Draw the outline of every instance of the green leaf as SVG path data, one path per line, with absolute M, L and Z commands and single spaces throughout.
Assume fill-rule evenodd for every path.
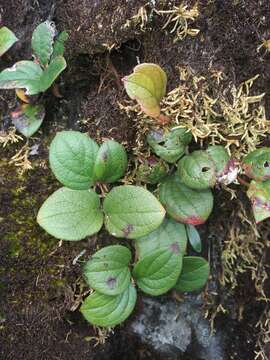
M 54 192 L 43 204 L 38 213 L 37 217 L 37 221 L 41 227 L 45 229 L 50 235 L 60 239 L 74 241 L 80 240 L 96 233 L 101 229 L 103 222 L 103 215 L 100 209 L 100 201 L 98 195 L 91 190 L 73 190 L 63 187 Z
M 204 151 L 198 150 L 182 158 L 178 163 L 178 174 L 182 182 L 187 186 L 193 189 L 200 190 L 206 189 L 210 187 L 214 187 L 217 179 L 216 176 L 216 171 L 215 165 L 208 154 Z
M 114 296 L 105 295 L 97 292 L 93 293 L 85 299 L 80 309 L 80 310 L 87 321 L 96 326 L 108 327 L 112 327 L 117 325 L 121 323 L 129 317 L 133 310 L 135 306 L 137 297 L 136 290 L 131 283 L 128 288 L 121 294 Z
M 57 57 L 52 60 L 49 66 L 48 66 L 44 72 L 39 65 L 31 61 L 22 61 L 18 62 L 10 68 L 3 70 L 0 74 L 0 88 L 5 89 L 26 88 L 26 95 L 34 95 L 46 91 L 50 87 L 61 72 L 65 69 L 66 65 L 65 59 L 62 57 Z
M 51 58 L 52 59 L 58 56 L 63 56 L 65 51 L 65 43 L 68 39 L 69 36 L 67 31 L 62 31 L 56 38 L 53 47 L 53 52 Z
M 143 163 L 139 165 L 139 166 L 136 173 L 137 177 L 137 180 L 146 183 L 152 184 L 156 184 L 158 183 L 165 178 L 169 170 L 169 166 L 163 160 L 159 159 L 154 156 L 148 157 L 150 158 L 145 159 Z
M 6 27 L 1 27 L 0 30 L 0 57 L 11 48 L 14 44 L 14 43 L 18 41 L 18 40 L 14 33 Z
M 117 295 L 123 292 L 127 288 L 130 283 L 130 272 L 128 266 L 131 259 L 131 253 L 128 248 L 120 245 L 111 245 L 113 246 L 108 246 L 96 252 L 86 264 L 85 264 L 83 272 L 87 282 L 90 286 L 92 288 L 103 294 L 110 295 Z
M 26 137 L 31 137 L 40 127 L 42 123 L 45 116 L 45 110 L 44 106 L 40 104 L 38 105 L 27 104 L 23 104 L 15 111 L 11 113 L 12 122 L 18 131 Z
M 26 95 L 33 95 L 37 94 L 41 91 L 40 84 L 40 80 L 43 73 L 41 67 L 37 64 L 31 61 L 19 61 L 10 68 L 3 70 L 0 74 L 0 88 L 5 89 L 26 88 Z
M 141 107 L 144 112 L 149 116 L 154 117 L 158 117 L 160 114 L 160 108 L 159 104 L 162 98 L 166 92 L 167 78 L 166 74 L 158 65 L 149 63 L 145 63 L 139 65 L 134 68 L 134 72 L 130 75 L 123 78 L 124 86 L 129 97 L 137 101 Z
M 215 165 L 216 172 L 217 182 L 223 184 L 228 185 L 236 180 L 238 172 L 238 168 L 235 160 L 231 159 L 227 151 L 223 146 L 219 145 L 212 145 L 214 146 L 209 146 L 207 150 L 206 151 Z
M 117 142 L 113 140 L 109 140 L 104 142 L 99 149 L 96 159 L 94 169 L 96 180 L 100 182 L 111 183 L 116 181 L 123 176 L 127 168 L 128 161 L 126 152 L 123 146 Z
M 41 91 L 43 92 L 47 90 L 54 82 L 60 74 L 66 67 L 66 65 L 67 65 L 65 60 L 62 56 L 58 56 L 58 57 L 53 58 L 49 64 L 49 65 L 44 71 L 41 77 L 40 82 Z
M 147 141 L 153 152 L 158 156 L 166 161 L 170 163 L 175 163 L 178 159 L 184 155 L 187 146 L 191 140 L 193 135 L 184 128 L 178 128 L 169 131 L 161 130 L 161 129 L 150 131 L 147 137 Z
M 257 149 L 252 152 L 246 156 L 243 162 L 243 167 L 247 176 L 257 181 L 264 181 L 268 179 L 270 179 L 270 149 L 269 147 L 265 147 L 263 148 Z
M 180 252 L 183 256 L 186 252 L 187 240 L 185 226 L 169 218 L 165 218 L 163 222 L 160 227 L 159 227 L 148 235 L 135 240 L 135 245 L 137 254 L 139 259 L 141 259 L 155 250 L 157 250 L 165 246 L 168 246 L 177 243 L 179 246 Z
M 32 49 L 40 64 L 45 67 L 49 62 L 51 56 L 53 52 L 53 44 L 56 31 L 54 22 L 46 21 L 37 26 L 33 33 L 32 38 Z
M 104 200 L 105 224 L 106 228 L 113 236 L 134 239 L 146 235 L 156 229 L 163 221 L 165 214 L 165 210 L 156 198 L 147 190 L 141 187 L 129 185 L 125 185 L 113 188 Z
M 256 222 L 258 223 L 270 217 L 270 180 L 265 180 L 267 181 L 261 182 L 251 181 L 247 194 L 251 201 L 254 215 Z
M 212 211 L 213 207 L 213 196 L 211 190 L 207 189 L 198 191 L 199 190 L 194 190 L 188 187 L 182 183 L 177 174 L 174 174 L 168 178 L 161 184 L 160 189 L 160 200 L 166 209 L 167 213 L 173 218 L 177 221 L 182 222 L 187 224 L 196 225 L 203 224 L 208 218 Z
M 186 224 L 186 229 L 188 237 L 190 244 L 195 251 L 199 253 L 202 251 L 202 245 L 200 235 L 196 228 L 192 225 L 188 224 Z
M 173 287 L 174 287 L 180 274 L 182 267 L 182 255 L 180 251 L 179 243 L 175 243 L 168 246 L 164 247 L 154 251 L 145 256 L 145 257 L 136 264 L 133 270 L 133 274 L 136 279 L 137 284 L 140 289 L 147 294 L 155 296 L 163 294 L 169 291 Z
M 184 257 L 182 271 L 178 280 L 175 286 L 176 290 L 183 292 L 190 292 L 198 290 L 202 288 L 206 283 L 209 277 L 210 269 L 208 262 L 204 258 L 191 256 L 189 257 Z
M 50 145 L 49 160 L 51 169 L 58 180 L 66 186 L 72 189 L 85 190 L 94 184 L 94 164 L 99 148 L 95 141 L 94 141 L 85 134 L 83 134 L 77 131 L 62 131 L 57 134 Z

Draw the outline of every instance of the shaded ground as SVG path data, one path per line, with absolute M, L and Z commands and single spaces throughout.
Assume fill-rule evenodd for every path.
M 96 238 L 70 244 L 64 242 L 60 248 L 56 240 L 44 233 L 35 222 L 35 216 L 42 202 L 58 185 L 48 169 L 48 144 L 58 129 L 72 128 L 87 132 L 95 138 L 112 137 L 124 143 L 130 152 L 134 148 L 138 124 L 134 121 L 136 116 L 131 113 L 129 117 L 118 106 L 126 99 L 120 82 L 121 77 L 131 71 L 138 59 L 142 62 L 154 62 L 163 66 L 168 75 L 168 90 L 172 90 L 178 83 L 179 66 L 188 65 L 198 74 L 203 75 L 214 69 L 223 71 L 226 85 L 237 84 L 260 73 L 260 77 L 255 87 L 256 92 L 266 92 L 265 106 L 269 116 L 270 55 L 264 47 L 257 49 L 263 40 L 270 38 L 270 5 L 268 0 L 228 1 L 200 1 L 200 15 L 193 25 L 201 30 L 199 35 L 174 42 L 174 36 L 161 29 L 166 19 L 155 13 L 151 4 L 146 7 L 148 17 L 145 23 L 142 17 L 135 17 L 139 9 L 147 1 L 131 1 L 123 5 L 123 1 L 63 1 L 0 0 L 0 12 L 3 24 L 9 26 L 23 40 L 12 49 L 0 64 L 1 69 L 24 56 L 30 57 L 29 41 L 33 28 L 41 21 L 51 17 L 59 28 L 72 31 L 67 51 L 69 65 L 60 82 L 63 99 L 56 99 L 50 94 L 46 94 L 47 116 L 42 132 L 30 141 L 30 145 L 39 145 L 38 154 L 31 157 L 33 169 L 20 177 L 16 166 L 8 164 L 10 159 L 23 143 L 0 149 L 0 344 L 0 360 L 95 359 L 159 359 L 159 355 L 149 349 L 130 333 L 128 323 L 115 331 L 104 344 L 93 347 L 95 340 L 89 339 L 97 333 L 82 320 L 77 309 L 85 290 L 81 276 L 79 262 L 73 265 L 74 259 L 84 248 L 90 253 L 97 240 L 101 246 L 112 240 L 103 232 Z M 217 316 L 217 325 L 225 328 L 232 340 L 228 349 L 228 359 L 252 360 L 260 329 L 255 327 L 265 309 L 265 302 L 257 301 L 259 284 L 251 280 L 251 270 L 238 275 L 236 288 L 218 286 L 223 271 L 220 258 L 230 236 L 228 225 L 234 216 L 233 210 L 241 207 L 237 200 L 224 207 L 229 201 L 229 193 L 217 192 L 215 210 L 206 226 L 200 228 L 204 241 L 209 244 L 212 263 L 212 280 L 209 284 L 208 306 L 213 312 L 221 303 L 228 313 Z M 1 131 L 9 126 L 7 111 L 16 102 L 11 92 L 1 92 L 0 105 Z M 156 8 L 171 8 L 173 1 L 156 1 Z M 269 263 L 269 251 L 265 250 L 260 257 L 264 263 Z M 265 234 L 269 234 L 269 221 L 258 229 Z M 269 283 L 264 284 L 264 292 L 269 296 Z M 240 190 L 237 195 L 246 203 L 244 193 Z M 142 311 L 140 301 L 137 307 L 137 313 Z M 131 25 L 124 26 L 135 15 Z M 258 279 L 263 274 L 257 273 Z

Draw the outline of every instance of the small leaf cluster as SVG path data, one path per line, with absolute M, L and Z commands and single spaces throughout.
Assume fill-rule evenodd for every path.
M 53 85 L 54 82 L 60 74 L 66 67 L 66 62 L 63 56 L 64 52 L 64 44 L 68 36 L 66 31 L 57 34 L 54 23 L 49 21 L 45 21 L 37 26 L 32 35 L 32 39 L 31 43 L 33 52 L 34 60 L 23 60 L 16 63 L 10 68 L 3 70 L 0 74 L 0 89 L 15 89 L 17 95 L 25 104 L 20 105 L 11 115 L 13 123 L 19 132 L 21 132 L 24 136 L 29 137 L 35 133 L 40 127 L 45 115 L 44 106 L 41 104 L 35 105 L 36 100 L 33 96 L 44 92 Z M 10 32 L 7 28 L 0 28 L 0 53 L 7 50 L 17 39 L 14 34 Z
M 76 131 L 62 131 L 56 135 L 51 144 L 49 154 L 49 160 L 50 166 L 55 176 L 64 186 L 53 193 L 44 203 L 40 209 L 37 218 L 38 223 L 49 233 L 57 238 L 65 240 L 76 241 L 97 233 L 104 223 L 109 233 L 116 237 L 135 238 L 146 235 L 156 229 L 162 222 L 165 215 L 165 210 L 157 199 L 147 190 L 142 187 L 130 185 L 121 185 L 115 187 L 106 195 L 102 205 L 98 195 L 92 187 L 100 183 L 108 184 L 118 181 L 124 174 L 127 167 L 127 155 L 123 146 L 113 140 L 107 140 L 100 146 L 93 140 L 86 135 Z
M 160 227 L 151 233 L 134 241 L 136 250 L 136 261 L 131 272 L 130 266 L 131 260 L 131 253 L 128 248 L 120 245 L 108 246 L 98 251 L 85 263 L 83 271 L 86 282 L 94 291 L 84 301 L 80 309 L 85 318 L 93 325 L 108 327 L 112 327 L 126 320 L 135 307 L 137 295 L 135 283 L 140 290 L 149 295 L 156 296 L 167 293 L 171 288 L 181 292 L 194 291 L 204 287 L 209 275 L 209 265 L 205 259 L 199 257 L 185 256 L 187 241 L 185 226 L 166 217 Z
M 260 222 L 270 217 L 270 147 L 264 147 L 255 150 L 248 154 L 244 159 L 242 165 L 245 173 L 248 177 L 252 179 L 248 189 L 247 194 L 251 201 L 254 215 L 256 222 Z

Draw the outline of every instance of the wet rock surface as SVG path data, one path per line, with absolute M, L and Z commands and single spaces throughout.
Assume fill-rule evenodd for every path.
M 174 360 L 183 359 L 183 355 L 188 356 L 194 360 L 225 360 L 225 340 L 226 336 L 219 328 L 216 333 L 212 336 L 209 321 L 204 318 L 204 312 L 202 309 L 203 302 L 200 296 L 192 295 L 187 297 L 182 301 L 178 301 L 166 298 L 151 298 L 147 297 L 143 298 L 143 311 L 131 325 L 132 331 L 140 336 L 141 340 L 147 344 L 153 346 L 155 350 L 163 354 L 164 358 Z

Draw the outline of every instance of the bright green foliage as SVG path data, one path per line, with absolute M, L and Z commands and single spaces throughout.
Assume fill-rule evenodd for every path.
M 141 260 L 136 264 L 133 270 L 133 274 L 136 280 L 138 287 L 144 292 L 151 295 L 155 296 L 163 294 L 169 291 L 176 283 L 181 271 L 182 265 L 182 255 L 180 252 L 180 248 L 178 243 L 174 243 L 169 246 L 164 247 L 154 251 L 147 255 Z
M 129 97 L 137 101 L 141 107 L 142 110 L 149 116 L 154 117 L 158 117 L 160 114 L 160 102 L 162 98 L 166 92 L 167 78 L 166 74 L 158 65 L 149 63 L 145 63 L 136 66 L 132 74 L 123 78 L 124 86 Z
M 68 39 L 69 36 L 68 35 L 67 31 L 62 31 L 56 38 L 53 47 L 53 52 L 51 58 L 52 59 L 59 56 L 63 56 L 65 51 L 65 43 Z
M 1 27 L 0 30 L 0 57 L 12 47 L 18 40 L 14 33 L 6 27 Z
M 141 164 L 140 164 L 137 170 L 136 174 L 139 181 L 150 184 L 156 184 L 165 178 L 169 170 L 167 163 L 160 159 L 158 159 L 154 156 L 152 156 L 148 158 Z
M 251 181 L 247 194 L 251 201 L 254 215 L 256 222 L 258 223 L 270 217 L 270 180 L 266 180 L 268 181 L 261 182 Z
M 183 292 L 190 292 L 195 291 L 200 289 L 204 286 L 208 279 L 210 271 L 209 265 L 207 261 L 203 258 L 190 256 L 191 257 L 184 257 L 182 271 L 180 277 L 179 277 L 175 286 L 176 290 Z
M 121 178 L 124 174 L 127 168 L 128 161 L 127 160 L 127 155 L 125 150 L 123 146 L 117 142 L 113 140 L 108 140 L 102 144 L 96 156 L 94 171 L 96 180 L 99 182 L 111 183 L 116 181 Z
M 31 137 L 40 127 L 42 123 L 45 116 L 45 109 L 43 105 L 22 104 L 17 110 L 11 113 L 12 121 L 17 130 L 21 133 L 26 137 Z
M 160 130 L 154 130 L 150 132 L 147 136 L 147 141 L 153 152 L 159 157 L 163 159 L 169 163 L 173 163 L 177 161 L 181 157 L 185 154 L 186 147 L 191 142 L 192 136 L 190 132 L 183 128 L 180 128 L 168 131 Z
M 8 68 L 4 70 L 0 73 L 0 88 L 5 89 L 10 89 L 21 88 L 26 89 L 26 95 L 34 95 L 47 90 L 53 83 L 59 75 L 66 67 L 66 63 L 64 57 L 58 57 L 53 60 L 45 71 L 37 64 L 31 61 L 20 61 L 15 64 L 12 68 Z
M 54 192 L 43 204 L 38 213 L 37 220 L 40 226 L 44 228 L 48 233 L 57 238 L 61 239 L 74 241 L 82 239 L 98 232 L 102 226 L 103 222 L 103 215 L 100 209 L 100 201 L 98 195 L 91 190 L 73 190 L 63 187 Z
M 99 148 L 95 141 L 90 138 L 85 134 L 75 131 L 62 131 L 57 134 L 53 140 L 50 146 L 49 158 L 50 166 L 54 174 L 59 181 L 66 186 L 72 189 L 85 190 L 94 184 L 94 165 Z
M 108 246 L 96 252 L 84 266 L 84 275 L 90 287 L 98 291 L 103 294 L 110 295 L 117 295 L 122 293 L 127 288 L 130 283 L 130 272 L 128 266 L 131 259 L 131 253 L 129 249 L 123 246 L 117 245 L 111 245 L 113 246 Z
M 141 187 L 129 185 L 122 185 L 124 186 L 114 187 L 104 200 L 105 224 L 106 228 L 113 236 L 132 239 L 144 236 L 155 230 L 163 221 L 165 214 L 165 210 L 156 198 L 147 190 Z
M 214 162 L 211 159 L 207 152 L 200 150 L 198 150 L 182 158 L 178 163 L 178 173 L 181 180 L 185 185 L 193 189 L 200 190 L 206 189 L 215 185 L 217 179 L 216 176 L 216 170 Z
M 200 235 L 195 226 L 188 224 L 186 224 L 186 228 L 187 234 L 189 241 L 190 244 L 195 251 L 199 253 L 202 251 L 202 245 Z
M 179 178 L 178 174 L 174 174 L 166 179 L 160 186 L 160 202 L 164 205 L 166 209 L 168 214 L 177 221 L 193 225 L 197 225 L 201 224 L 205 222 L 209 216 L 212 210 L 213 206 L 213 196 L 210 189 L 202 190 L 194 190 L 190 188 L 183 184 Z
M 136 252 L 139 259 L 141 259 L 152 252 L 166 246 L 169 246 L 173 244 L 179 244 L 180 254 L 184 255 L 186 251 L 187 241 L 187 237 L 185 227 L 185 225 L 179 223 L 169 218 L 165 218 L 163 222 L 156 230 L 145 236 L 135 240 L 134 244 L 136 248 Z
M 265 147 L 263 148 L 257 149 L 247 155 L 243 161 L 243 167 L 247 176 L 257 181 L 264 181 L 268 179 L 270 179 L 270 149 L 269 147 Z
M 105 295 L 98 292 L 94 292 L 85 299 L 80 309 L 80 310 L 87 321 L 96 326 L 108 327 L 112 327 L 117 325 L 121 323 L 129 317 L 133 310 L 135 306 L 137 297 L 136 290 L 131 283 L 128 288 L 121 294 L 115 296 Z
M 33 33 L 32 38 L 32 47 L 33 51 L 39 62 L 43 67 L 47 66 L 50 60 L 51 56 L 53 52 L 53 44 L 56 31 L 54 23 L 49 21 L 45 21 L 37 26 Z

